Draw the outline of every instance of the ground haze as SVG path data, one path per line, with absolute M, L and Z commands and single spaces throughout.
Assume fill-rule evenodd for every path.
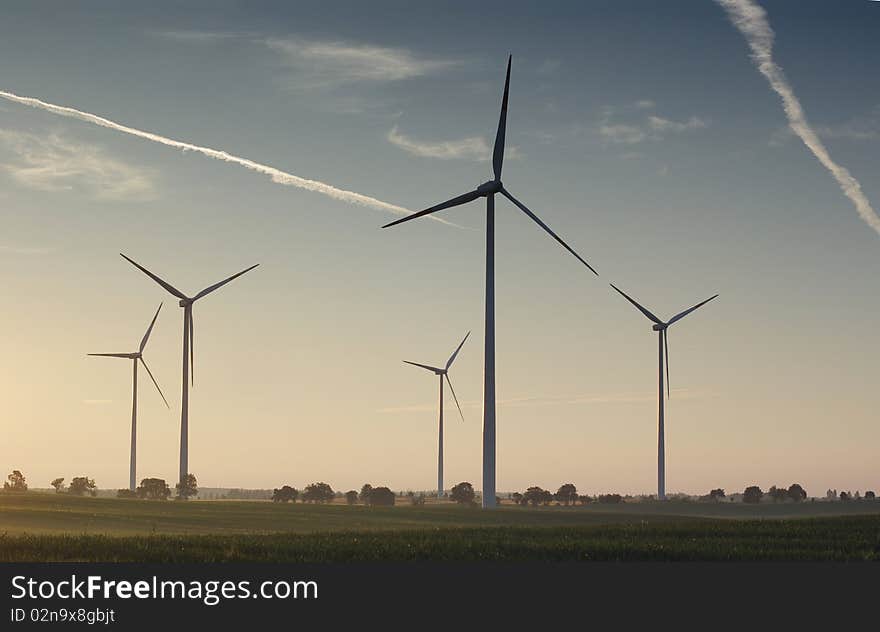
M 287 504 L 239 501 L 209 502 L 171 502 L 106 499 L 30 493 L 0 495 L 0 561 L 134 561 L 147 562 L 222 561 L 327 562 L 331 561 L 408 560 L 821 560 L 880 560 L 880 502 L 819 502 L 748 505 L 729 503 L 640 503 L 578 507 L 502 507 L 494 511 L 448 505 L 375 508 L 360 506 Z

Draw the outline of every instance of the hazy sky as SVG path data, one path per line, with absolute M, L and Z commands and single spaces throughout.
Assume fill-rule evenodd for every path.
M 826 169 L 789 130 L 779 97 L 752 63 L 747 42 L 715 1 L 684 2 L 470 3 L 186 2 L 5 2 L 0 13 L 0 90 L 82 110 L 129 126 L 232 154 L 414 211 L 470 189 L 491 177 L 489 161 L 508 51 L 513 54 L 505 184 L 599 270 L 597 279 L 507 201 L 496 201 L 498 490 L 573 483 L 586 492 L 655 493 L 657 338 L 648 321 L 607 286 L 612 281 L 664 318 L 719 292 L 721 297 L 670 329 L 671 398 L 667 410 L 667 488 L 670 493 L 801 482 L 811 494 L 879 487 L 877 407 L 880 241 Z M 177 477 L 182 311 L 171 297 L 116 254 L 122 251 L 190 294 L 256 262 L 262 266 L 195 305 L 195 386 L 190 399 L 190 468 L 204 486 L 269 487 L 323 480 L 344 491 L 367 482 L 405 489 L 431 489 L 436 480 L 436 378 L 401 361 L 443 363 L 467 330 L 474 330 L 451 373 L 466 422 L 447 400 L 446 481 L 480 481 L 485 208 L 478 202 L 441 215 L 455 226 L 424 220 L 381 231 L 395 215 L 274 182 L 267 175 L 0 99 L 0 278 L 4 319 L 0 341 L 0 469 L 20 468 L 36 488 L 59 476 L 90 475 L 105 489 L 127 485 L 131 362 L 85 357 L 88 352 L 134 351 L 159 301 L 166 301 L 145 356 L 172 404 L 169 411 L 141 372 L 138 476 Z M 774 52 L 816 133 L 876 206 L 880 201 L 880 85 L 876 80 L 880 35 L 880 2 L 762 2 L 776 36 Z

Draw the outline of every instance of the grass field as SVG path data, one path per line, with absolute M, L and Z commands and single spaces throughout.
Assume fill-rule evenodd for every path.
M 379 508 L 230 501 L 184 503 L 71 497 L 63 494 L 0 494 L 0 561 L 246 561 L 471 560 L 880 560 L 880 502 L 769 504 L 650 503 L 537 508 L 503 507 L 491 512 L 448 505 Z

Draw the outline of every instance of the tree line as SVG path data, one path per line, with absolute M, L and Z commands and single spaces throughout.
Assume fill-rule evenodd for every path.
M 295 503 L 299 501 L 303 503 L 328 503 L 341 496 L 345 499 L 348 505 L 362 504 L 368 506 L 395 506 L 398 496 L 388 486 L 377 486 L 367 483 L 362 486 L 360 491 L 350 490 L 343 494 L 336 492 L 327 483 L 319 482 L 308 485 L 301 491 L 289 485 L 284 485 L 273 490 L 272 501 L 278 503 Z M 475 492 L 470 482 L 463 482 L 454 486 L 449 495 L 449 499 L 460 504 L 469 505 L 475 502 Z M 410 491 L 406 495 L 411 505 L 423 505 L 426 497 L 424 493 L 416 494 Z
M 157 500 L 167 500 L 171 495 L 171 490 L 164 479 L 154 478 L 144 478 L 136 490 L 124 489 L 118 489 L 117 498 L 135 498 Z M 58 477 L 52 480 L 50 484 L 57 494 L 65 493 L 77 496 L 89 495 L 93 497 L 97 495 L 97 486 L 95 480 L 87 476 L 72 477 L 69 484 L 65 485 L 65 477 Z M 198 495 L 197 479 L 191 472 L 184 482 L 175 485 L 176 499 L 185 500 Z M 26 478 L 20 470 L 12 470 L 3 486 L 4 491 L 11 492 L 26 492 L 28 488 Z
M 362 504 L 368 506 L 395 506 L 398 496 L 389 487 L 364 484 L 360 491 L 350 490 L 344 493 L 334 491 L 326 482 L 316 482 L 308 485 L 301 491 L 289 485 L 274 489 L 271 500 L 275 502 L 329 503 L 342 496 L 349 505 Z M 615 493 L 600 494 L 593 496 L 580 494 L 573 483 L 562 483 L 555 493 L 537 486 L 528 487 L 525 491 L 512 493 L 508 497 L 515 505 L 535 507 L 555 503 L 563 506 L 586 505 L 591 503 L 610 504 L 621 503 L 633 498 Z M 771 486 L 766 493 L 758 485 L 749 485 L 740 495 L 743 503 L 758 504 L 768 499 L 774 502 L 804 502 L 809 496 L 801 484 L 795 483 L 788 486 Z M 163 478 L 144 478 L 136 490 L 122 489 L 117 490 L 117 498 L 133 498 L 153 500 L 166 500 L 172 496 L 172 490 Z M 98 494 L 95 480 L 87 476 L 76 476 L 66 486 L 64 477 L 55 478 L 50 484 L 57 493 L 66 493 L 78 496 Z M 458 504 L 476 506 L 476 493 L 471 482 L 459 482 L 450 491 L 447 499 Z M 184 500 L 198 496 L 198 484 L 195 475 L 190 473 L 182 484 L 175 484 L 174 498 Z M 824 498 L 829 501 L 876 500 L 874 491 L 866 491 L 863 496 L 858 492 L 829 490 Z M 24 474 L 19 470 L 12 470 L 3 486 L 4 492 L 25 492 L 29 489 Z M 705 502 L 733 501 L 721 487 L 696 498 Z M 406 495 L 411 505 L 424 505 L 426 497 L 424 493 L 416 494 L 410 491 Z M 676 495 L 683 500 L 693 499 L 686 495 Z M 653 496 L 643 497 L 637 499 L 653 499 Z

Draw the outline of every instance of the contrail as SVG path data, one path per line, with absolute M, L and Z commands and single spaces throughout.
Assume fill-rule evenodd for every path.
M 846 168 L 833 161 L 827 149 L 809 124 L 802 107 L 780 66 L 773 60 L 772 53 L 774 33 L 768 22 L 764 9 L 751 0 L 715 0 L 726 12 L 731 22 L 744 36 L 752 52 L 752 58 L 758 69 L 768 80 L 773 90 L 781 97 L 790 128 L 800 139 L 837 181 L 844 194 L 852 201 L 862 219 L 880 234 L 880 219 L 863 192 L 859 183 Z
M 35 98 L 21 96 L 0 90 L 0 97 L 10 101 L 50 112 L 62 116 L 76 119 L 151 141 L 186 151 L 193 151 L 217 160 L 233 163 L 254 171 L 270 176 L 273 182 L 319 193 L 349 203 L 401 215 L 410 214 L 410 210 L 359 193 L 337 188 L 323 182 L 302 178 L 267 165 L 262 164 L 218 150 L 172 139 L 156 134 L 123 125 L 99 116 L 72 108 L 48 103 Z

